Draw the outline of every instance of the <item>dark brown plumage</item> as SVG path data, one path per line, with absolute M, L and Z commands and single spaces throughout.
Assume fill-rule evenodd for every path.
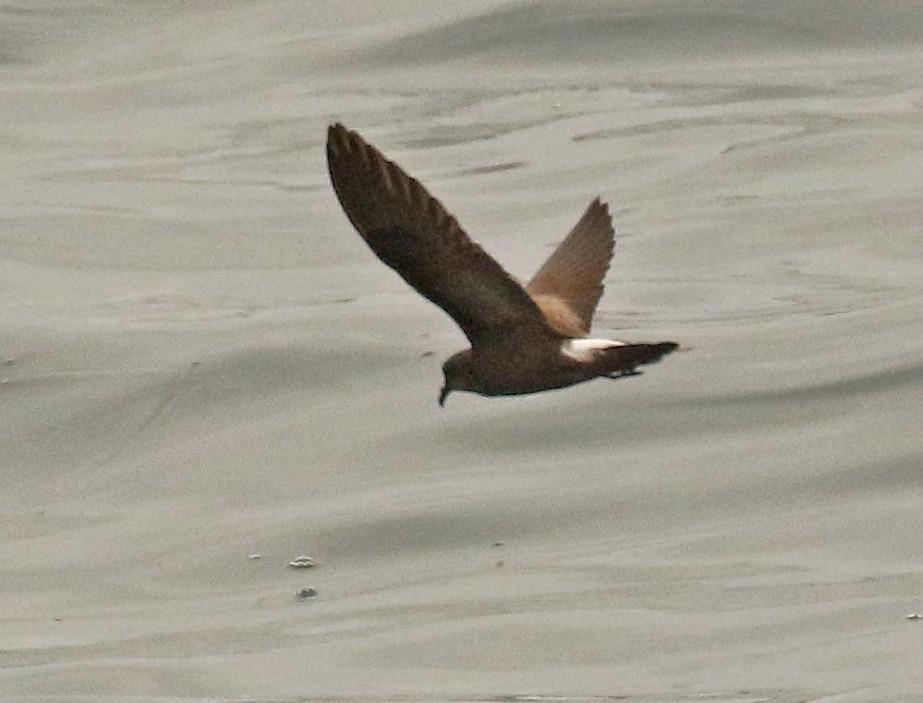
M 440 405 L 451 390 L 463 390 L 490 396 L 523 394 L 567 386 L 599 376 L 616 377 L 635 373 L 635 366 L 656 361 L 677 347 L 676 343 L 626 344 L 612 340 L 586 340 L 614 247 L 613 231 L 607 206 L 596 198 L 577 224 L 525 287 L 516 282 L 499 264 L 465 234 L 454 217 L 417 181 L 355 133 L 336 123 L 328 129 L 327 158 L 332 185 L 349 220 L 378 257 L 420 293 L 448 313 L 467 336 L 472 347 L 451 357 L 444 365 L 445 384 L 440 396 Z

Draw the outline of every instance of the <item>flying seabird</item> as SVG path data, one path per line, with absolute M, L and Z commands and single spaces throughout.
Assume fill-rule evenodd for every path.
M 346 216 L 375 254 L 422 295 L 450 315 L 470 341 L 471 347 L 450 357 L 443 365 L 444 385 L 437 400 L 442 406 L 451 391 L 467 391 L 486 396 L 518 395 L 561 388 L 600 377 L 615 378 L 638 374 L 635 367 L 657 361 L 678 347 L 675 342 L 633 343 L 588 337 L 592 318 L 603 289 L 602 282 L 614 250 L 614 233 L 607 205 L 598 198 L 593 200 L 577 224 L 528 283 L 523 287 L 461 229 L 456 219 L 418 182 L 355 132 L 338 123 L 328 128 L 327 155 L 331 183 Z

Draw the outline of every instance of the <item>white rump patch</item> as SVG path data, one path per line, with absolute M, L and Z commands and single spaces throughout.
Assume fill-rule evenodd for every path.
M 578 361 L 588 362 L 593 360 L 595 351 L 602 350 L 614 347 L 625 346 L 625 342 L 614 340 L 604 339 L 574 338 L 565 340 L 561 346 L 561 353 Z

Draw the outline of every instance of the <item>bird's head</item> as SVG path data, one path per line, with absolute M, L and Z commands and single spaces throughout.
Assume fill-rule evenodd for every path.
M 440 406 L 444 406 L 445 400 L 451 391 L 468 391 L 479 392 L 480 388 L 477 379 L 472 358 L 471 349 L 454 354 L 443 365 L 444 385 L 440 392 L 438 401 Z

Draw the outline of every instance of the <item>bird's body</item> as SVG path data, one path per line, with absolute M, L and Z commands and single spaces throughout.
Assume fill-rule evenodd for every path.
M 519 284 L 462 231 L 454 217 L 416 181 L 355 133 L 336 123 L 329 128 L 327 146 L 328 164 L 333 187 L 348 218 L 378 257 L 424 296 L 448 313 L 471 341 L 471 348 L 451 356 L 442 367 L 446 381 L 439 398 L 440 405 L 453 389 L 492 396 L 525 394 L 565 387 L 601 376 L 611 378 L 634 374 L 637 366 L 655 361 L 677 348 L 676 343 L 630 344 L 614 340 L 587 338 L 614 247 L 613 231 L 607 206 L 596 198 L 574 228 L 525 287 Z

